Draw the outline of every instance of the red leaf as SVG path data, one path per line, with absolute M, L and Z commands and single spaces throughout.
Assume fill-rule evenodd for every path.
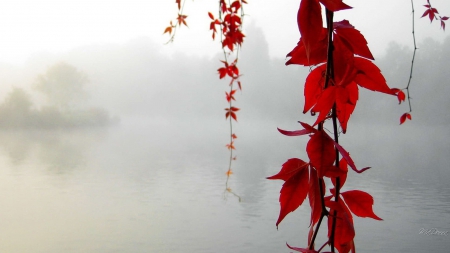
M 406 120 L 407 119 L 411 120 L 412 118 L 410 114 L 411 113 L 404 113 L 400 118 L 400 125 L 403 124 Z
M 383 220 L 374 214 L 372 207 L 374 203 L 373 197 L 369 194 L 363 191 L 357 190 L 346 191 L 340 194 L 349 208 L 356 216 L 364 218 L 369 217 L 378 220 Z
M 313 250 L 306 249 L 304 248 L 292 247 L 288 244 L 286 242 L 287 247 L 298 252 L 307 253 L 317 253 L 317 251 Z
M 241 7 L 241 5 L 239 1 L 234 1 L 230 6 L 230 8 L 234 8 L 235 9 L 234 12 L 236 13 Z
M 399 103 L 400 105 L 402 101 L 405 101 L 406 97 L 403 91 L 397 88 L 392 88 L 391 90 L 395 95 L 396 93 Z
M 367 167 L 360 170 L 357 169 L 352 159 L 347 151 L 339 144 L 335 142 L 329 136 L 327 137 L 331 139 L 329 140 L 332 140 L 335 146 L 346 161 L 347 163 L 355 172 L 360 173 L 364 172 L 366 170 L 371 168 L 369 167 Z
M 322 91 L 315 106 L 310 110 L 315 113 L 319 112 L 319 115 L 314 125 L 316 125 L 322 121 L 325 120 L 332 108 L 336 100 L 336 92 L 337 86 L 329 86 L 329 87 Z
M 188 26 L 185 20 L 186 20 L 187 16 L 185 15 L 178 14 L 177 20 L 179 25 L 184 24 L 186 26 Z
M 340 36 L 344 41 L 350 45 L 352 50 L 354 54 L 373 60 L 374 58 L 369 49 L 367 45 L 367 41 L 366 40 L 359 30 L 355 29 L 346 19 L 342 21 L 334 23 L 336 34 Z
M 170 26 L 168 26 L 165 30 L 163 34 L 168 33 L 169 33 L 170 36 L 172 32 L 172 27 Z
M 237 117 L 235 113 L 235 111 L 238 111 L 239 109 L 240 108 L 232 107 L 230 108 L 225 108 L 226 112 L 227 110 L 226 115 L 226 119 L 230 116 L 236 121 L 237 121 Z
M 310 133 L 311 132 L 305 129 L 301 130 L 291 131 L 283 130 L 279 128 L 277 128 L 280 133 L 287 136 L 296 136 L 305 135 Z
M 336 101 L 336 108 L 338 119 L 341 125 L 343 133 L 346 133 L 347 129 L 347 124 L 349 119 L 355 108 L 358 98 L 358 87 L 356 83 L 352 81 L 349 85 L 345 86 L 345 92 L 348 94 L 344 95 L 340 95 L 340 93 L 338 93 L 338 98 Z M 341 98 L 347 98 L 347 100 L 346 101 Z M 341 93 L 343 89 L 339 89 Z
M 284 181 L 288 180 L 297 173 L 302 170 L 306 169 L 309 164 L 302 160 L 297 158 L 291 158 L 284 163 L 279 173 L 270 177 L 267 177 L 267 179 L 280 179 Z
M 283 130 L 279 128 L 277 128 L 279 132 L 285 135 L 290 136 L 297 136 L 304 135 L 312 133 L 316 133 L 317 131 L 316 129 L 309 125 L 305 123 L 301 122 L 298 122 L 305 128 L 301 130 L 291 131 Z
M 319 181 L 316 170 L 312 169 L 311 171 L 310 169 L 310 186 L 308 194 L 309 201 L 311 209 L 311 217 L 310 224 L 311 228 L 317 223 L 320 218 L 322 212 L 321 193 L 320 195 Z M 323 189 L 325 193 L 325 184 L 323 184 Z
M 313 134 L 311 138 L 307 144 L 306 150 L 311 163 L 317 171 L 319 178 L 323 177 L 328 167 L 332 166 L 336 158 L 336 154 L 334 148 L 333 141 L 322 129 Z
M 309 73 L 306 79 L 304 89 L 305 103 L 303 113 L 305 113 L 311 109 L 317 102 L 318 98 L 319 98 L 323 88 L 325 79 L 326 64 L 322 64 Z
M 226 144 L 226 147 L 231 150 L 231 149 L 235 149 L 234 144 L 234 142 L 229 143 L 231 144 Z
M 382 92 L 387 94 L 394 95 L 394 94 L 388 86 L 385 79 L 381 73 L 380 69 L 374 64 L 370 61 L 363 58 L 355 57 L 354 60 L 355 65 L 354 65 L 357 70 L 357 74 L 355 80 L 357 84 L 367 89 L 374 91 Z
M 289 213 L 294 211 L 302 204 L 306 197 L 308 192 L 309 186 L 309 172 L 307 164 L 303 161 L 299 159 L 294 158 L 289 160 L 284 164 L 281 170 L 278 174 L 267 178 L 270 179 L 281 179 L 285 181 L 280 192 L 280 196 L 279 200 L 280 204 L 280 213 L 276 225 L 278 228 L 278 225 L 284 218 Z
M 298 121 L 300 122 L 299 123 L 307 130 L 311 132 L 309 133 L 315 133 L 319 131 L 308 124 L 303 122 Z
M 235 100 L 234 95 L 234 94 L 236 91 L 237 90 L 233 90 L 229 93 L 225 92 L 226 94 L 226 98 L 229 103 L 231 100 Z
M 176 4 L 177 2 L 178 10 L 180 10 L 181 4 L 181 0 L 175 0 Z
M 354 53 L 351 46 L 336 33 L 334 36 L 334 46 L 335 48 L 333 52 L 333 61 L 337 64 L 334 64 L 334 85 L 343 86 L 347 85 L 352 82 L 355 78 L 356 73 L 356 69 L 354 67 Z M 332 83 L 328 85 L 333 85 Z
M 321 63 L 326 62 L 327 56 L 327 29 L 322 27 L 322 31 L 319 38 L 317 43 L 315 43 L 311 46 L 309 54 L 309 59 L 306 53 L 305 45 L 301 37 L 297 45 L 286 57 L 292 57 L 286 63 L 286 65 L 295 64 L 303 65 L 308 66 L 316 65 Z
M 355 233 L 352 216 L 350 212 L 346 206 L 340 197 L 338 202 L 330 201 L 326 201 L 326 205 L 330 207 L 331 214 L 334 214 L 334 211 L 337 211 L 335 231 L 334 244 L 339 253 L 348 253 L 351 249 L 353 238 L 354 240 Z M 329 214 L 328 219 L 328 236 L 329 238 L 332 228 L 332 224 L 334 216 Z
M 350 9 L 353 8 L 349 6 L 342 2 L 344 1 L 341 0 L 319 0 L 327 9 L 334 12 L 337 11 L 346 9 Z
M 342 158 L 339 163 L 340 177 L 340 189 L 345 184 L 348 172 L 348 166 L 347 161 L 343 158 Z M 334 177 L 335 178 L 331 178 L 332 183 L 336 188 L 336 178 Z
M 312 46 L 320 40 L 320 36 L 322 32 L 323 25 L 322 24 L 322 20 L 321 7 L 318 0 L 302 0 L 300 3 L 300 7 L 298 12 L 297 19 L 299 29 L 306 51 L 306 55 L 309 60 Z

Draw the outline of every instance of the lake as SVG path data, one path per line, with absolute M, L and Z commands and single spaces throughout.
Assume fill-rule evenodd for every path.
M 197 125 L 161 119 L 150 120 L 129 119 L 114 127 L 83 130 L 62 130 L 4 131 L 0 133 L 0 252 L 18 253 L 139 252 L 290 252 L 285 243 L 304 248 L 307 236 L 310 210 L 308 203 L 287 216 L 277 229 L 275 225 L 279 211 L 278 197 L 282 182 L 264 179 L 278 172 L 284 161 L 294 156 L 305 159 L 304 146 L 307 137 L 291 138 L 279 135 L 271 125 L 266 129 L 256 122 L 237 130 L 239 138 L 236 142 L 237 155 L 229 185 L 243 200 L 225 191 L 226 172 L 228 161 L 226 124 L 216 125 L 212 122 Z M 370 193 L 375 199 L 374 211 L 383 221 L 355 218 L 357 252 L 447 252 L 450 247 L 450 235 L 433 235 L 423 232 L 429 230 L 450 231 L 450 198 L 449 167 L 450 157 L 448 135 L 414 136 L 416 129 L 389 134 L 365 127 L 352 138 L 350 132 L 345 143 L 360 167 L 374 167 L 361 175 L 350 175 L 344 190 L 359 189 Z M 326 227 L 322 227 L 318 244 L 323 243 Z M 447 129 L 427 129 L 428 134 Z

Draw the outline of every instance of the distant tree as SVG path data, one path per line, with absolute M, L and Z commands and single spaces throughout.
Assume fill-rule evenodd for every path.
M 84 90 L 84 85 L 88 82 L 88 78 L 83 72 L 79 71 L 74 67 L 61 61 L 60 63 L 56 64 L 48 69 L 45 75 L 39 75 L 34 86 L 35 89 L 43 93 L 46 97 L 49 104 L 63 111 L 73 109 L 77 103 L 79 103 L 86 99 L 87 95 Z
M 28 94 L 21 88 L 14 87 L 12 91 L 8 94 L 2 106 L 4 109 L 15 113 L 24 115 L 29 113 L 32 106 L 32 101 L 31 103 L 30 95 Z

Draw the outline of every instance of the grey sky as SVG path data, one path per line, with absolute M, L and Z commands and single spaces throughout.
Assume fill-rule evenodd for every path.
M 163 44 L 169 37 L 161 35 L 164 29 L 176 15 L 177 10 L 175 1 L 110 0 L 78 0 L 3 0 L 0 6 L 0 62 L 23 64 L 32 53 L 40 52 L 61 53 L 80 46 L 89 45 L 121 44 L 140 37 L 149 37 L 157 43 Z M 336 20 L 347 19 L 365 35 L 375 56 L 382 54 L 390 40 L 394 40 L 402 44 L 411 45 L 411 10 L 410 1 L 372 0 L 361 1 L 347 0 L 346 3 L 354 7 L 354 10 L 347 10 L 337 14 Z M 262 28 L 269 45 L 269 53 L 271 57 L 284 57 L 296 44 L 299 38 L 296 21 L 296 14 L 299 4 L 298 0 L 287 0 L 282 2 L 249 0 L 249 5 L 245 7 L 245 26 L 253 23 Z M 219 42 L 213 42 L 209 30 L 209 18 L 206 12 L 217 10 L 216 1 L 198 0 L 186 2 L 185 10 L 189 27 L 180 29 L 175 43 L 162 48 L 164 54 L 170 55 L 177 51 L 182 51 L 203 56 L 211 56 L 220 50 Z M 430 25 L 428 20 L 419 18 L 425 9 L 422 5 L 426 3 L 426 0 L 415 0 L 417 28 L 416 34 L 419 41 L 431 36 L 438 41 L 443 41 L 446 34 L 441 30 L 437 22 Z M 445 15 L 450 16 L 450 3 L 444 0 L 435 0 L 431 3 Z

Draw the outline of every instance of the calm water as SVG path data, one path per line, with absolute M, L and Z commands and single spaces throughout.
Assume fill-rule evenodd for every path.
M 285 152 L 279 150 L 280 145 L 292 146 L 296 141 L 279 138 L 277 134 L 263 138 L 241 131 L 235 174 L 231 177 L 230 187 L 244 199 L 240 203 L 235 196 L 225 192 L 226 150 L 226 129 L 215 131 L 177 125 L 162 121 L 155 123 L 130 122 L 108 129 L 57 131 L 0 132 L 0 252 L 18 253 L 123 252 L 290 252 L 285 245 L 304 246 L 308 232 L 309 206 L 303 206 L 283 220 L 277 232 L 275 225 L 279 210 L 278 198 L 281 182 L 263 179 L 277 172 L 284 161 L 299 152 L 301 146 Z M 348 181 L 347 189 L 360 189 L 371 193 L 375 199 L 374 211 L 385 221 L 355 218 L 357 235 L 356 246 L 359 252 L 447 252 L 450 247 L 450 236 L 418 234 L 422 228 L 450 231 L 450 183 L 441 176 L 448 176 L 447 168 L 440 168 L 440 176 L 421 180 L 421 173 L 413 176 L 405 168 L 404 177 L 390 176 L 390 168 L 379 168 L 371 174 L 362 175 L 363 181 Z M 446 163 L 450 154 L 446 148 L 440 158 Z M 447 147 L 448 142 L 441 142 L 442 147 Z

